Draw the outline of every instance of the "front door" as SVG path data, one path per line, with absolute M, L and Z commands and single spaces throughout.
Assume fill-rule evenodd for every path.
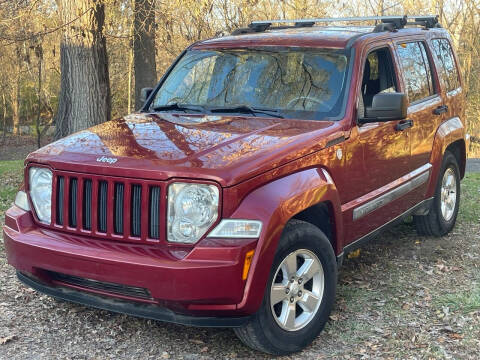
M 387 198 L 379 198 L 379 194 L 385 193 L 394 188 L 397 183 L 412 170 L 410 163 L 410 135 L 411 129 L 398 127 L 404 120 L 372 123 L 355 126 L 352 130 L 351 135 L 346 144 L 346 167 L 348 174 L 348 190 L 342 200 L 342 207 L 346 232 L 346 243 L 351 242 L 370 232 L 406 210 L 402 202 L 391 197 Z M 373 98 L 376 94 L 384 92 L 401 92 L 400 79 L 396 70 L 398 67 L 395 60 L 393 45 L 385 42 L 384 46 L 367 49 L 363 55 L 363 74 L 359 85 L 358 104 L 358 117 L 363 117 L 365 108 L 371 106 Z

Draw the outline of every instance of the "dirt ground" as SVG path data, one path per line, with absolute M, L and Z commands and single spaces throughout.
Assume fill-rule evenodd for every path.
M 469 173 L 462 184 L 462 205 L 457 225 L 450 235 L 440 238 L 418 237 L 412 224 L 405 223 L 380 236 L 361 251 L 359 257 L 346 259 L 339 278 L 335 309 L 326 328 L 314 343 L 302 352 L 288 358 L 300 359 L 478 359 L 480 347 L 480 203 L 480 174 Z M 128 359 L 132 358 L 153 359 L 272 358 L 245 348 L 229 329 L 204 329 L 180 326 L 130 317 L 58 301 L 29 289 L 19 283 L 16 279 L 14 270 L 6 263 L 2 240 L 0 238 L 0 359 Z M 21 177 L 22 161 L 0 162 L 0 225 L 2 225 L 4 212 L 10 205 Z

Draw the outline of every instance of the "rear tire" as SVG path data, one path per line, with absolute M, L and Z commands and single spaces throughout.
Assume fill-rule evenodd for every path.
M 414 216 L 414 220 L 418 235 L 434 236 L 439 237 L 444 235 L 451 231 L 455 224 L 459 208 L 460 198 L 460 174 L 458 164 L 454 155 L 450 152 L 446 151 L 444 157 L 438 179 L 434 198 L 429 213 L 423 216 Z
M 291 220 L 286 226 L 282 234 L 275 256 L 261 307 L 246 326 L 234 329 L 235 333 L 244 344 L 256 350 L 275 355 L 284 355 L 300 351 L 312 342 L 323 329 L 329 317 L 335 298 L 337 275 L 337 267 L 335 254 L 328 239 L 321 230 L 309 223 L 298 220 Z

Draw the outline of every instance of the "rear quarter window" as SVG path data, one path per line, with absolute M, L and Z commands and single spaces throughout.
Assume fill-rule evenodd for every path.
M 441 82 L 444 89 L 448 92 L 452 91 L 460 87 L 459 72 L 455 60 L 452 47 L 447 39 L 433 39 L 432 42 L 432 49 L 435 57 L 435 61 L 437 65 L 438 73 Z

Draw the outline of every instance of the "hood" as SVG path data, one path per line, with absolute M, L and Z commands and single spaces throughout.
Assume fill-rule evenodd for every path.
M 164 180 L 174 177 L 199 178 L 214 180 L 226 187 L 269 170 L 324 147 L 328 140 L 340 135 L 338 123 L 329 121 L 317 121 L 235 116 L 183 115 L 164 113 L 158 114 L 135 114 L 101 124 L 69 136 L 46 146 L 29 155 L 27 161 L 47 163 L 57 169 L 117 176 L 137 177 Z

